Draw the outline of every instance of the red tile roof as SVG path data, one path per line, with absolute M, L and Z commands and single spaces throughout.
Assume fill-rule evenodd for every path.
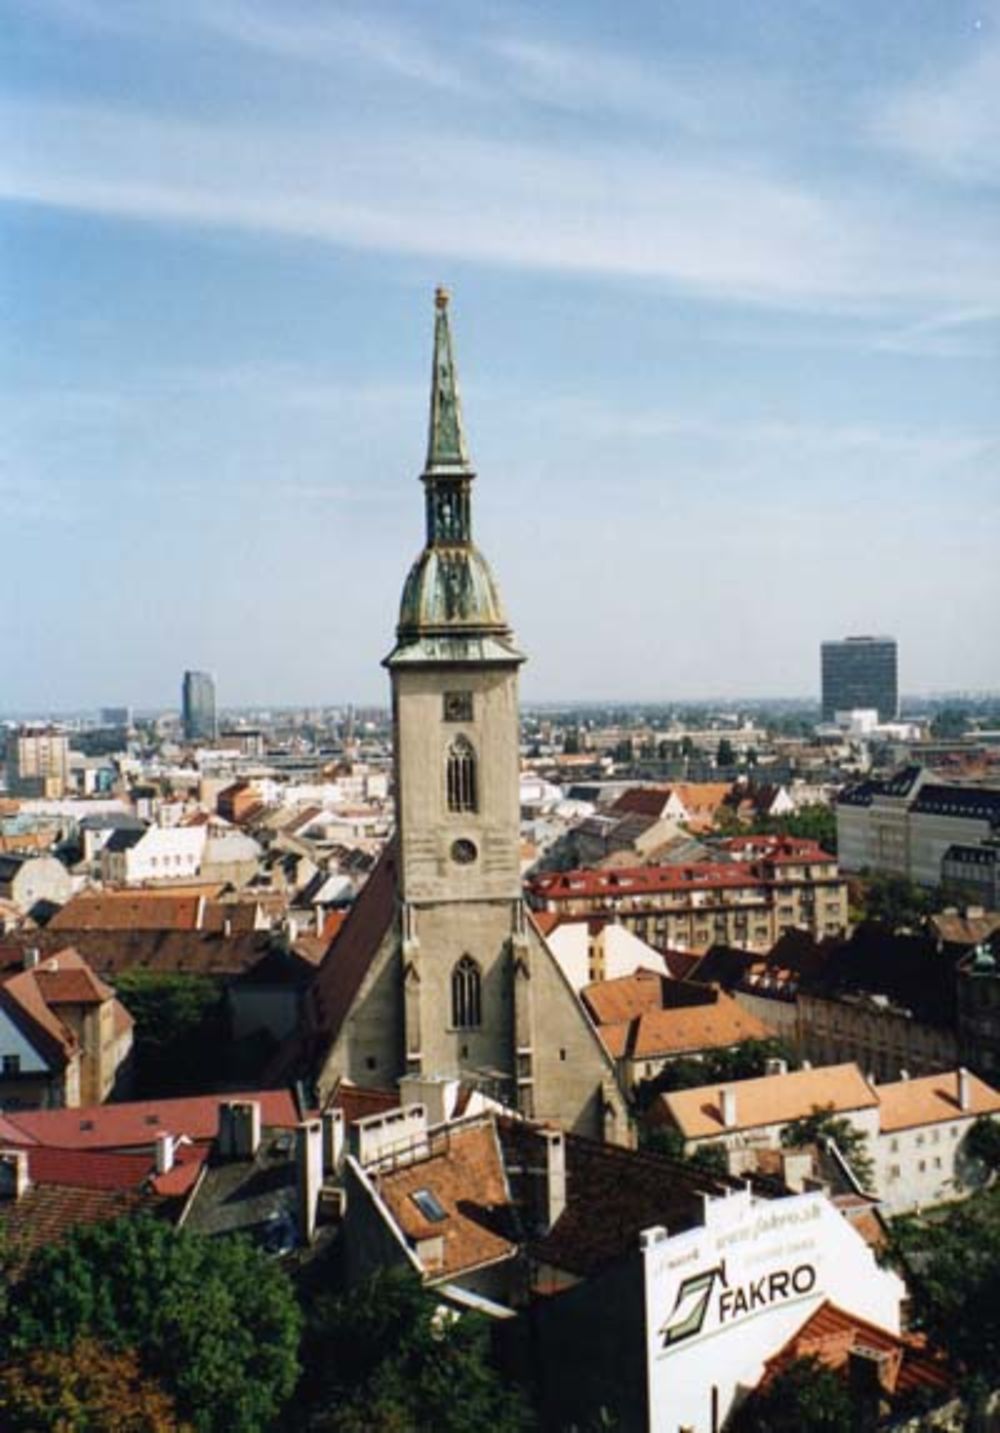
M 939 1393 L 957 1390 L 957 1385 L 942 1356 L 931 1350 L 922 1338 L 911 1335 L 895 1335 L 826 1300 L 781 1349 L 767 1361 L 758 1389 L 765 1389 L 796 1359 L 813 1356 L 833 1370 L 846 1376 L 851 1352 L 862 1348 L 884 1355 L 883 1374 L 886 1394 L 901 1396 L 921 1389 Z
M 30 1187 L 20 1199 L 0 1203 L 0 1223 L 19 1261 L 25 1258 L 37 1248 L 49 1246 L 63 1238 L 73 1227 L 101 1222 L 132 1213 L 151 1201 L 140 1189 L 86 1188 L 57 1184 L 39 1184 Z
M 955 1070 L 887 1084 L 878 1087 L 880 1126 L 881 1132 L 889 1132 L 936 1123 L 980 1116 L 1000 1114 L 1000 1092 L 970 1072 L 966 1073 L 969 1095 L 967 1109 L 962 1109 L 959 1098 L 959 1072 Z
M 516 1235 L 510 1213 L 510 1200 L 495 1128 L 491 1119 L 464 1126 L 454 1126 L 432 1141 L 430 1156 L 388 1173 L 373 1176 L 380 1195 L 410 1244 L 440 1237 L 443 1241 L 442 1258 L 425 1266 L 431 1276 L 453 1275 L 512 1255 L 517 1251 Z M 421 1211 L 412 1196 L 423 1189 L 429 1191 L 440 1205 L 445 1218 L 431 1221 Z
M 13 1144 L 41 1144 L 79 1150 L 146 1148 L 154 1145 L 156 1134 L 166 1131 L 176 1136 L 187 1135 L 192 1141 L 211 1141 L 217 1133 L 219 1105 L 229 1100 L 260 1101 L 262 1124 L 289 1129 L 299 1123 L 301 1118 L 295 1099 L 288 1089 L 207 1095 L 102 1105 L 78 1108 L 6 1112 L 5 1121 Z
M 28 1151 L 29 1180 L 38 1184 L 54 1184 L 82 1189 L 105 1190 L 125 1190 L 139 1188 L 151 1172 L 151 1156 L 146 1154 L 94 1152 L 39 1145 L 34 1145 Z
M 606 870 L 581 869 L 543 874 L 532 878 L 527 883 L 530 890 L 544 899 L 569 900 L 582 897 L 635 897 L 666 892 L 683 892 L 707 889 L 733 889 L 761 885 L 763 877 L 750 864 L 736 861 L 722 863 L 702 862 L 683 865 L 655 865 L 622 867 Z
M 219 882 L 199 886 L 147 889 L 107 890 L 98 893 L 85 891 L 72 898 L 50 921 L 48 928 L 57 931 L 110 930 L 195 930 L 198 923 L 199 902 L 219 897 L 223 888 Z
M 114 997 L 114 992 L 88 969 L 81 968 L 75 969 L 53 968 L 43 963 L 34 973 L 45 1002 L 50 1005 L 71 1004 L 99 1004 Z
M 718 992 L 714 1002 L 698 1006 L 648 1010 L 632 1021 L 627 1054 L 634 1059 L 682 1055 L 708 1049 L 726 1048 L 746 1040 L 765 1040 L 775 1035 L 773 1030 L 723 992 Z
M 370 1115 L 380 1114 L 399 1108 L 400 1098 L 398 1092 L 354 1085 L 347 1081 L 341 1080 L 328 1103 L 328 1107 L 337 1108 L 343 1110 L 345 1121 L 348 1125 Z
M 614 815 L 638 815 L 652 817 L 657 819 L 661 818 L 672 794 L 672 787 L 640 787 L 632 788 L 622 793 L 610 808 Z
M 661 1009 L 663 1004 L 663 984 L 668 977 L 653 970 L 640 968 L 629 975 L 593 983 L 582 989 L 581 996 L 595 1022 L 601 1025 L 630 1020 L 646 1011 Z
M 735 1096 L 736 1122 L 732 1127 L 723 1123 L 718 1084 L 658 1094 L 652 1107 L 651 1120 L 675 1123 L 687 1139 L 707 1138 L 724 1134 L 729 1130 L 743 1130 L 783 1124 L 829 1106 L 838 1114 L 879 1106 L 878 1094 L 853 1062 L 743 1080 L 727 1085 Z

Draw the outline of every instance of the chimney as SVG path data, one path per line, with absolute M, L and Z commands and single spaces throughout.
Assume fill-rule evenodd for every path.
M 788 1070 L 787 1062 L 784 1058 L 774 1057 L 768 1057 L 765 1062 L 765 1075 L 769 1076 L 782 1075 L 787 1074 Z
M 298 1124 L 296 1131 L 296 1188 L 299 1230 L 303 1244 L 311 1244 L 315 1236 L 318 1205 L 323 1173 L 323 1128 L 321 1120 L 315 1119 Z
M 232 922 L 231 918 L 227 916 L 224 920 L 223 925 L 223 930 L 224 938 L 229 939 L 232 935 Z
M 737 1123 L 736 1091 L 730 1088 L 724 1088 L 720 1090 L 720 1106 L 723 1126 L 728 1129 L 735 1128 Z
M 167 1173 L 174 1167 L 175 1157 L 175 1144 L 172 1135 L 166 1131 L 157 1132 L 155 1143 L 155 1169 L 158 1176 Z
M 421 1103 L 426 1109 L 428 1127 L 445 1123 L 448 1117 L 449 1094 L 457 1084 L 443 1076 L 410 1074 L 402 1076 L 398 1081 L 398 1085 L 402 1106 L 407 1107 Z
M 544 1232 L 551 1230 L 565 1209 L 567 1201 L 565 1143 L 562 1131 L 545 1129 L 538 1132 L 544 1144 L 544 1164 L 540 1206 L 540 1219 Z
M 23 954 L 23 965 L 25 970 L 30 970 L 34 969 L 38 966 L 40 959 L 40 949 L 35 946 L 25 947 Z
M 219 1104 L 217 1137 L 219 1156 L 223 1159 L 250 1159 L 255 1157 L 259 1149 L 261 1130 L 261 1108 L 259 1100 L 244 1101 L 225 1101 Z
M 327 1109 L 322 1116 L 322 1166 L 324 1175 L 335 1174 L 343 1161 L 345 1141 L 345 1123 L 343 1109 Z
M 960 1110 L 967 1111 L 971 1109 L 972 1099 L 971 1084 L 969 1071 L 963 1067 L 959 1067 L 957 1074 L 957 1084 L 958 1102 Z
M 20 1199 L 29 1187 L 28 1154 L 26 1150 L 8 1149 L 0 1151 L 0 1199 Z
M 196 914 L 195 916 L 194 929 L 199 931 L 204 928 L 204 920 L 206 905 L 206 899 L 204 895 L 200 895 L 197 899 Z

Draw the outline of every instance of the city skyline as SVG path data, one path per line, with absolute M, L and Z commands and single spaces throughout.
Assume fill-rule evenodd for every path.
M 449 283 L 471 455 L 478 472 L 476 538 L 494 566 L 528 659 L 524 701 L 694 701 L 707 692 L 818 697 L 820 640 L 855 631 L 892 631 L 899 643 L 902 692 L 996 689 L 996 364 L 1000 285 L 995 256 L 997 7 L 972 5 L 815 8 L 747 5 L 738 16 L 642 6 L 613 24 L 594 7 L 557 7 L 544 19 L 505 5 L 420 17 L 390 4 L 325 13 L 308 4 L 179 5 L 153 22 L 127 5 L 13 1 L 8 20 L 3 282 L 10 338 L 2 355 L 9 456 L 2 488 L 10 540 L 0 616 L 9 709 L 176 705 L 176 673 L 192 664 L 217 673 L 224 706 L 388 700 L 379 660 L 392 645 L 397 579 L 421 543 L 414 505 L 426 420 L 426 311 L 435 282 Z

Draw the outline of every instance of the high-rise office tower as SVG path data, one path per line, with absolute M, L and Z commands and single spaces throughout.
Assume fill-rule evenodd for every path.
M 833 721 L 836 712 L 857 709 L 876 709 L 880 722 L 893 721 L 898 715 L 897 645 L 894 638 L 882 636 L 854 636 L 821 643 L 822 717 L 824 721 Z
M 183 678 L 182 699 L 183 729 L 187 741 L 214 741 L 217 735 L 215 685 L 212 676 L 208 673 L 196 671 L 186 671 Z

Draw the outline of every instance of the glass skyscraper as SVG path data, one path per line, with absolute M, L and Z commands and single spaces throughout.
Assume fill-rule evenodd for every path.
M 898 716 L 897 646 L 895 639 L 883 636 L 855 636 L 840 640 L 828 641 L 821 643 L 822 719 L 826 722 L 833 721 L 836 712 L 858 709 L 876 709 L 880 722 L 894 721 Z
M 189 741 L 214 741 L 217 735 L 215 685 L 211 674 L 197 671 L 186 671 L 183 678 L 182 695 L 182 716 L 185 739 Z

